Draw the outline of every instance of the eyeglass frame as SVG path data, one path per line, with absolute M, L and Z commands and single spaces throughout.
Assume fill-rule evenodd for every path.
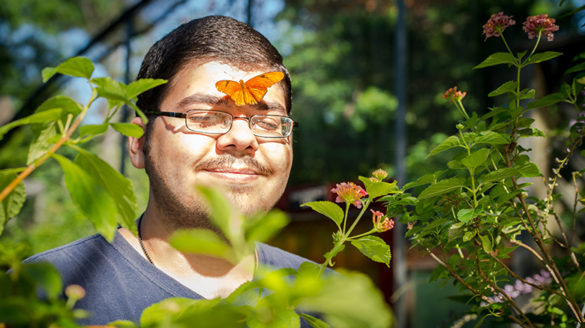
M 274 114 L 257 114 L 250 116 L 235 116 L 230 113 L 223 111 L 208 109 L 192 109 L 185 112 L 152 111 L 145 111 L 144 114 L 148 116 L 161 116 L 181 118 L 185 118 L 185 126 L 188 130 L 199 133 L 206 134 L 215 134 L 215 135 L 228 133 L 231 129 L 233 125 L 233 121 L 236 119 L 244 119 L 248 121 L 248 126 L 254 135 L 254 136 L 262 138 L 284 138 L 289 137 L 292 133 L 292 128 L 287 135 L 279 136 L 260 136 L 255 134 L 252 129 L 251 125 L 251 119 L 256 116 L 262 116 L 277 117 L 289 119 L 292 123 L 292 127 L 297 127 L 299 123 L 294 121 L 293 119 L 287 116 Z M 199 131 L 191 129 L 187 121 L 188 113 L 193 111 L 206 112 L 220 112 L 231 116 L 231 122 L 228 130 L 224 132 L 215 132 Z

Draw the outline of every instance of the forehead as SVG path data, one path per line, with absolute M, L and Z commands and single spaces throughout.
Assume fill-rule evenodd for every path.
M 184 66 L 173 78 L 170 82 L 168 90 L 162 102 L 161 107 L 164 110 L 178 110 L 192 103 L 203 102 L 207 99 L 211 103 L 215 100 L 220 104 L 225 105 L 229 102 L 217 100 L 224 98 L 226 94 L 221 92 L 216 89 L 215 84 L 220 80 L 246 81 L 254 77 L 268 71 L 256 70 L 243 70 L 227 64 L 215 61 L 203 63 L 192 62 Z M 269 88 L 263 99 L 264 103 L 254 106 L 265 108 L 268 103 L 270 108 L 275 108 L 280 107 L 281 111 L 285 111 L 285 94 L 282 83 L 277 83 Z

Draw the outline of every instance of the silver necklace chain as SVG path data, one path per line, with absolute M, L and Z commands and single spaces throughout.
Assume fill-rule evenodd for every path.
M 155 264 L 153 262 L 149 255 L 144 246 L 142 237 L 141 232 L 141 224 L 143 216 L 142 216 L 139 218 L 137 230 L 138 234 L 139 243 L 144 254 L 149 262 L 153 265 Z

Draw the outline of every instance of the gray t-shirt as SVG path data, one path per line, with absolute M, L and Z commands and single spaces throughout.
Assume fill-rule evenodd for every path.
M 25 262 L 47 261 L 53 264 L 60 273 L 65 286 L 72 284 L 77 284 L 85 288 L 86 296 L 77 303 L 76 307 L 90 311 L 91 317 L 79 321 L 83 325 L 103 325 L 120 319 L 138 322 L 142 312 L 146 307 L 170 297 L 182 297 L 194 299 L 204 298 L 155 267 L 145 259 L 117 232 L 114 241 L 110 244 L 100 235 L 94 235 L 54 249 L 43 252 L 28 258 Z M 301 263 L 309 261 L 301 257 L 266 244 L 258 243 L 257 249 L 258 259 L 260 263 L 276 268 L 291 268 L 298 269 Z M 301 320 L 303 327 L 309 327 L 305 321 Z

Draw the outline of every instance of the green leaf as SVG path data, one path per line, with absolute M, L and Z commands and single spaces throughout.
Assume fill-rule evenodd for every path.
M 508 81 L 500 86 L 495 90 L 489 93 L 487 96 L 492 97 L 500 95 L 507 93 L 515 93 L 516 91 L 517 83 L 514 81 Z
M 91 60 L 85 57 L 74 57 L 69 59 L 57 66 L 57 72 L 62 74 L 76 77 L 80 77 L 90 79 L 92 74 L 94 70 L 94 66 Z
M 381 238 L 376 236 L 369 235 L 364 237 L 363 237 L 356 240 L 352 240 L 351 243 L 354 246 L 363 254 L 367 257 L 376 262 L 385 263 L 389 268 L 391 256 L 390 246 Z
M 117 207 L 115 202 L 101 185 L 100 181 L 95 177 L 65 157 L 54 153 L 53 156 L 60 164 L 65 174 L 65 183 L 68 190 L 74 203 L 85 216 L 90 219 L 98 232 L 104 236 L 107 240 L 112 241 L 114 237 L 117 225 L 116 220 Z
M 581 77 L 575 80 L 576 82 L 580 84 L 585 85 L 585 76 L 584 76 L 582 77 Z
M 531 102 L 527 104 L 527 109 L 531 109 L 551 106 L 562 101 L 566 100 L 566 97 L 561 93 L 553 93 L 542 97 L 536 100 Z
M 42 75 L 42 81 L 45 82 L 46 82 L 51 78 L 57 73 L 57 69 L 54 67 L 47 67 L 43 69 L 41 73 Z
M 521 100 L 528 99 L 533 99 L 535 96 L 536 91 L 533 89 L 526 89 L 521 91 L 519 99 Z
M 462 159 L 461 162 L 464 166 L 470 169 L 474 169 L 484 164 L 487 159 L 489 155 L 490 151 L 488 148 L 482 148 L 472 153 L 468 156 Z
M 224 258 L 230 261 L 234 261 L 235 257 L 231 247 L 213 231 L 206 229 L 187 229 L 185 230 L 179 230 L 172 234 L 170 238 L 170 244 L 179 251 L 196 254 L 200 254 Z
M 446 150 L 460 146 L 460 142 L 458 137 L 456 136 L 449 136 L 449 137 L 431 151 L 427 157 L 433 156 L 437 154 Z
M 139 126 L 135 124 L 131 123 L 110 123 L 111 126 L 117 131 L 126 136 L 132 137 L 139 138 L 144 134 L 144 130 Z
M 490 172 L 484 175 L 480 178 L 483 183 L 491 182 L 493 181 L 497 181 L 510 178 L 511 177 L 519 175 L 517 170 L 513 168 L 503 168 L 495 171 Z
M 476 231 L 474 230 L 470 231 L 466 231 L 462 239 L 463 242 L 466 242 L 472 239 L 476 235 Z
M 108 100 L 109 106 L 111 108 L 119 106 L 123 104 L 128 101 L 126 94 L 126 90 L 127 86 L 108 77 L 92 78 L 91 82 L 95 84 L 97 92 L 99 97 L 102 97 Z
M 72 57 L 54 68 L 46 68 L 42 71 L 43 79 L 45 82 L 53 76 L 54 74 L 59 73 L 65 75 L 76 77 L 80 77 L 88 79 L 90 78 L 94 70 L 94 66 L 92 62 L 88 58 L 84 57 Z
M 465 223 L 467 223 L 476 217 L 475 210 L 476 209 L 462 209 L 458 211 L 457 215 L 457 219 L 462 222 Z
M 244 225 L 247 242 L 264 242 L 270 239 L 280 231 L 288 224 L 289 220 L 285 213 L 277 210 L 273 210 L 267 213 L 261 213 L 255 218 L 251 218 L 245 221 Z
M 328 324 L 321 320 L 317 318 L 307 314 L 301 313 L 300 316 L 304 318 L 313 328 L 329 328 L 330 326 Z
M 538 63 L 552 59 L 562 55 L 563 54 L 559 52 L 549 51 L 545 51 L 547 52 L 537 53 L 528 58 L 528 60 L 524 63 L 527 64 L 531 64 Z
M 163 84 L 167 83 L 167 81 L 162 79 L 140 79 L 129 84 L 126 89 L 126 99 L 132 99 L 136 97 L 140 94 L 148 90 L 156 87 Z
M 110 214 L 119 223 L 130 230 L 136 233 L 136 226 L 135 222 L 136 218 L 137 204 L 136 198 L 133 187 L 132 182 L 96 155 L 78 147 L 79 153 L 75 160 L 76 164 L 95 179 L 107 192 L 114 201 L 118 211 Z
M 2 140 L 3 136 L 10 130 L 16 127 L 28 124 L 39 123 L 46 123 L 50 121 L 57 120 L 61 117 L 62 112 L 63 112 L 61 108 L 53 108 L 53 109 L 37 112 L 26 117 L 9 123 L 4 125 L 0 127 L 0 140 Z
M 20 211 L 26 199 L 26 192 L 24 184 L 21 181 L 17 186 L 0 204 L 0 234 L 1 236 L 4 229 L 4 227 L 8 220 L 17 215 Z M 2 170 L 0 173 L 0 190 L 4 190 L 17 176 L 17 174 L 11 170 Z
M 140 327 L 158 327 L 161 323 L 169 321 L 180 312 L 200 302 L 200 300 L 174 297 L 176 298 L 168 298 L 158 303 L 156 303 L 146 308 L 142 313 L 140 319 Z
M 474 69 L 482 68 L 503 64 L 510 64 L 514 65 L 515 64 L 517 59 L 511 54 L 506 52 L 498 52 L 494 53 L 488 57 L 482 62 L 473 68 Z
M 328 323 L 331 327 L 340 328 L 360 327 L 377 328 L 382 328 L 393 327 L 393 317 L 384 297 L 381 292 L 366 275 L 355 272 L 344 272 L 343 274 L 323 275 L 322 279 L 324 280 L 323 286 L 317 295 L 305 298 L 300 301 L 297 309 L 301 312 L 306 313 L 318 313 L 323 315 L 323 320 Z
M 28 275 L 33 278 L 36 283 L 47 293 L 47 297 L 52 300 L 56 299 L 60 294 L 63 288 L 63 284 L 59 273 L 54 266 L 47 262 L 39 262 L 37 263 L 27 263 L 22 266 L 22 270 L 24 271 L 24 274 Z
M 421 192 L 418 198 L 421 200 L 430 198 L 434 197 L 450 192 L 454 191 L 463 187 L 464 179 L 455 177 L 456 178 L 445 179 L 431 185 Z
M 292 309 L 288 307 L 284 307 L 281 305 L 271 304 L 271 310 L 270 316 L 262 315 L 256 315 L 248 316 L 246 324 L 248 328 L 279 328 L 283 327 L 292 328 L 300 328 L 300 318 L 298 314 Z
M 302 204 L 301 207 L 308 206 L 313 210 L 331 219 L 335 222 L 339 228 L 342 222 L 343 222 L 344 214 L 343 210 L 336 204 L 332 202 L 328 201 L 313 201 L 315 202 L 310 202 Z
M 583 299 L 584 296 L 585 298 L 585 279 L 583 275 L 576 273 L 578 274 L 573 274 L 567 277 L 566 279 L 568 286 L 568 288 L 576 299 Z
M 485 131 L 480 133 L 480 135 L 475 138 L 474 142 L 478 144 L 488 144 L 492 145 L 505 144 L 509 143 L 509 139 L 508 136 L 492 131 Z
M 108 128 L 108 124 L 107 123 L 104 123 L 100 124 L 91 124 L 83 125 L 79 128 L 79 132 L 81 136 L 93 136 L 105 133 L 106 132 Z
M 375 198 L 397 192 L 400 190 L 397 186 L 397 180 L 391 183 L 380 181 L 371 181 L 368 177 L 359 176 L 359 180 L 363 182 L 367 193 L 372 199 Z
M 492 243 L 488 235 L 479 235 L 479 239 L 480 238 L 483 250 L 487 253 L 491 253 L 492 251 Z
M 209 217 L 212 223 L 214 223 L 224 234 L 231 242 L 233 235 L 230 225 L 232 217 L 232 206 L 221 192 L 217 189 L 204 186 L 196 186 L 197 191 L 205 198 L 210 208 L 210 213 Z M 240 227 L 232 227 L 238 231 Z
M 434 173 L 430 174 L 427 174 L 417 179 L 416 181 L 408 183 L 404 186 L 404 190 L 410 189 L 416 187 L 423 185 L 434 183 L 436 181 L 436 177 Z
M 324 254 L 324 257 L 333 259 L 335 256 L 345 249 L 345 244 L 340 244 L 338 245 L 337 245 L 332 249 Z
M 59 95 L 48 99 L 41 104 L 34 112 L 40 112 L 58 108 L 62 109 L 63 113 L 70 113 L 76 116 L 81 113 L 82 109 L 81 105 L 72 99 L 68 97 Z
M 541 172 L 536 164 L 529 162 L 515 168 L 519 174 L 523 177 L 536 177 L 541 176 Z
M 55 122 L 51 122 L 50 124 L 46 124 L 42 130 L 37 134 L 35 136 L 29 147 L 28 153 L 27 160 L 26 164 L 29 165 L 39 158 L 43 155 L 46 154 L 51 147 L 55 143 L 51 142 L 54 137 L 58 135 L 56 126 Z

